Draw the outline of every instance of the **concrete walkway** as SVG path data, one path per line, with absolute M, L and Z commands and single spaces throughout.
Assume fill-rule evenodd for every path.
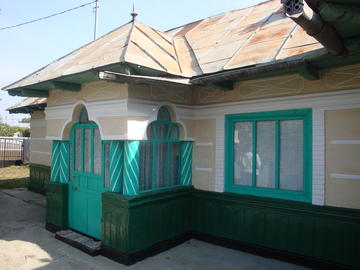
M 101 256 L 92 257 L 66 244 L 55 239 L 53 234 L 45 230 L 44 226 L 45 220 L 45 200 L 43 196 L 23 189 L 16 189 L 12 190 L 0 190 L 0 270 L 27 269 L 75 270 L 89 269 L 87 270 L 125 269 L 137 270 L 142 269 L 150 270 L 155 269 L 179 269 L 213 270 L 226 269 L 230 270 L 241 269 L 272 269 L 277 270 L 294 269 L 308 269 L 302 267 L 225 248 L 195 240 L 191 240 L 181 245 L 131 266 L 127 267 Z

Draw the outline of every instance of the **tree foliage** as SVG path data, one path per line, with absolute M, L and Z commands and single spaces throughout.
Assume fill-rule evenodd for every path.
M 20 132 L 24 137 L 30 137 L 30 129 L 25 127 L 13 126 L 11 126 L 5 123 L 1 122 L 0 121 L 0 136 L 13 137 L 16 132 Z M 0 120 L 1 121 L 1 118 Z
M 20 123 L 30 123 L 31 118 L 29 117 L 24 117 L 26 118 L 22 118 L 19 122 Z

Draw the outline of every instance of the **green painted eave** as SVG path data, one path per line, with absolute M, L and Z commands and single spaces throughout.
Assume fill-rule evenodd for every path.
M 23 113 L 25 114 L 34 112 L 35 111 L 43 111 L 45 108 L 47 104 L 45 103 L 42 104 L 32 105 L 11 109 L 8 110 L 10 114 Z
M 22 96 L 27 97 L 32 96 L 47 97 L 49 92 L 56 89 L 67 91 L 79 91 L 81 84 L 99 80 L 98 73 L 100 71 L 107 71 L 116 72 L 124 74 L 130 74 L 148 76 L 158 76 L 169 77 L 168 73 L 137 65 L 130 63 L 116 63 L 77 73 L 63 76 L 49 80 L 21 87 L 10 89 L 7 90 L 10 95 L 17 96 Z

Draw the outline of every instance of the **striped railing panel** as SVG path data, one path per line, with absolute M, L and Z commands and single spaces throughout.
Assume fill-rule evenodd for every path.
M 180 179 L 181 185 L 191 185 L 192 183 L 192 159 L 193 143 L 191 142 L 182 142 L 181 145 L 181 162 L 180 175 Z
M 128 141 L 124 142 L 124 184 L 123 193 L 126 195 L 137 195 L 139 192 L 139 141 Z

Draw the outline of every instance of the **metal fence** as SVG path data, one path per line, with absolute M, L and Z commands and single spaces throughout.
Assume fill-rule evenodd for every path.
M 19 137 L 0 137 L 0 167 L 4 167 L 20 163 L 25 163 L 29 162 L 30 150 L 30 142 L 29 138 Z

